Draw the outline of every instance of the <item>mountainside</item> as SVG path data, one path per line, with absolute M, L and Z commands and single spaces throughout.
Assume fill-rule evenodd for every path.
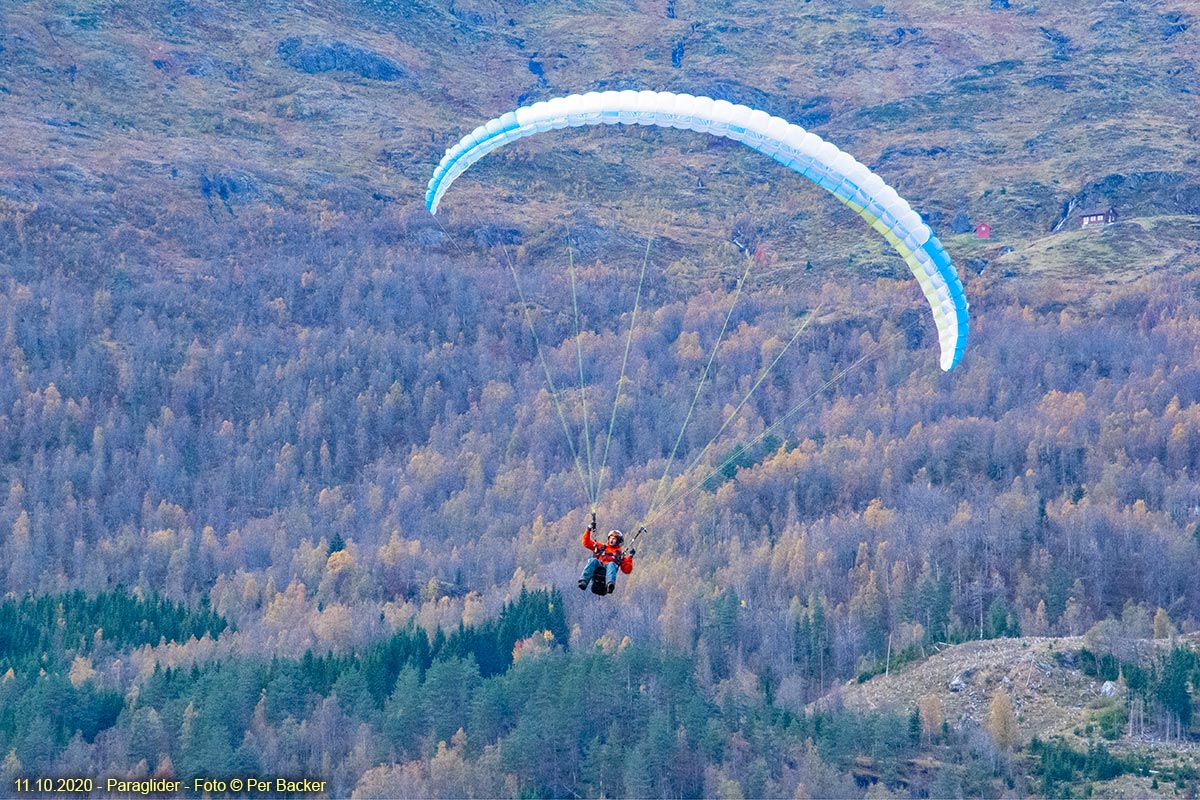
M 1055 4 L 1005 0 L 719 3 L 495 0 L 171 1 L 27 0 L 0 9 L 0 611 L 14 635 L 0 643 L 0 783 L 32 776 L 314 775 L 339 796 L 810 796 L 1146 793 L 1169 781 L 1182 796 L 1200 785 L 1190 761 L 1200 669 L 1189 647 L 1151 651 L 1125 643 L 1180 640 L 1200 628 L 1200 326 L 1200 14 L 1189 0 Z M 905 263 L 879 234 L 806 179 L 736 142 L 687 131 L 615 125 L 550 132 L 501 147 L 462 175 L 431 218 L 424 189 L 444 150 L 482 122 L 521 105 L 578 92 L 630 88 L 704 94 L 780 114 L 854 155 L 911 202 L 947 246 L 971 303 L 971 339 L 957 368 L 939 371 L 935 322 Z M 579 540 L 594 511 L 601 529 L 646 527 L 632 572 L 604 599 L 574 588 L 588 555 Z M 909 727 L 925 695 L 938 696 L 946 726 Z M 997 689 L 1012 702 L 1013 725 L 988 725 Z M 613 710 L 589 712 L 595 685 L 614 686 Z M 1108 224 L 1083 228 L 1084 212 L 1112 213 Z M 1105 679 L 1124 687 L 1095 707 Z
M 161 218 L 167 210 L 233 227 L 240 207 L 283 204 L 315 214 L 321 202 L 360 213 L 417 216 L 422 187 L 443 148 L 480 122 L 519 104 L 577 91 L 636 87 L 707 94 L 763 108 L 816 131 L 876 168 L 943 230 L 960 211 L 985 221 L 1012 247 L 1040 238 L 1064 218 L 1073 228 L 1083 207 L 1112 203 L 1125 218 L 1200 214 L 1200 170 L 1195 159 L 1197 128 L 1184 110 L 1200 91 L 1194 59 L 1197 30 L 1188 2 L 1163 2 L 1150 9 L 1116 0 L 1090 5 L 1085 13 L 1021 3 L 768 4 L 745 10 L 692 2 L 586 3 L 552 11 L 536 4 L 363 2 L 299 3 L 62 4 L 30 1 L 6 10 L 2 59 L 8 198 L 19 204 L 73 196 L 114 203 L 117 217 L 154 238 L 172 239 Z M 790 194 L 803 194 L 770 164 L 691 134 L 636 131 L 588 132 L 519 144 L 458 189 L 449 214 L 467 215 L 474 205 L 534 225 L 581 182 L 616 204 L 711 212 L 719 219 L 750 211 L 783 254 L 806 240 L 786 223 Z M 701 199 L 671 172 L 740 176 L 758 189 L 748 208 L 737 209 L 746 184 L 716 185 Z M 823 254 L 832 210 L 809 199 L 792 201 L 824 209 L 807 233 Z M 591 162 L 619 142 L 604 172 Z M 565 146 L 591 157 L 554 158 Z M 530 186 L 529 170 L 546 175 L 545 186 Z M 764 180 L 787 186 L 763 191 Z

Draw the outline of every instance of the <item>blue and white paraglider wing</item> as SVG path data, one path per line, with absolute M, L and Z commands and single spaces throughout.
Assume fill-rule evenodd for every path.
M 429 181 L 425 204 L 434 215 L 448 187 L 478 159 L 509 142 L 536 133 L 561 128 L 605 124 L 634 124 L 687 129 L 732 139 L 765 154 L 822 187 L 869 222 L 903 257 L 930 305 L 938 331 L 941 369 L 950 370 L 960 359 L 967 342 L 969 326 L 968 304 L 958 273 L 937 237 L 905 200 L 861 162 L 820 137 L 778 117 L 744 106 L 706 97 L 653 91 L 611 91 L 562 97 L 519 108 L 481 125 L 448 149 Z

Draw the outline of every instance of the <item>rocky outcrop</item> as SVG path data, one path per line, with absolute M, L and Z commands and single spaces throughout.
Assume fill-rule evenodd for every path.
M 1070 59 L 1076 49 L 1072 44 L 1071 39 L 1065 34 L 1057 29 L 1042 27 L 1039 28 L 1044 38 L 1052 45 L 1052 50 L 1051 57 L 1055 60 L 1065 61 Z
M 373 51 L 343 42 L 322 40 L 306 42 L 299 37 L 293 37 L 279 42 L 276 49 L 280 58 L 290 66 L 308 74 L 315 74 L 327 72 L 339 72 L 355 74 L 368 79 L 384 81 L 397 81 L 408 77 L 408 72 L 402 64 Z
M 261 182 L 250 174 L 236 170 L 211 171 L 206 167 L 201 167 L 199 190 L 208 203 L 210 214 L 216 211 L 215 203 L 220 203 L 230 215 L 236 216 L 236 209 L 240 206 L 267 199 L 275 199 L 275 193 L 264 188 Z
M 470 25 L 494 25 L 500 20 L 504 13 L 502 5 L 494 0 L 452 0 L 449 6 L 449 13 L 461 21 Z

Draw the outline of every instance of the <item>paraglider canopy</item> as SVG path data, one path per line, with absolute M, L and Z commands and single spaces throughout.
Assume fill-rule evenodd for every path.
M 445 192 L 471 164 L 500 146 L 526 136 L 554 129 L 604 124 L 634 124 L 687 129 L 732 139 L 767 155 L 832 193 L 836 198 L 859 214 L 898 251 L 918 282 L 930 306 L 938 332 L 941 369 L 949 371 L 960 359 L 967 342 L 969 326 L 968 305 L 959 275 L 937 237 L 903 198 L 858 160 L 818 136 L 779 117 L 741 105 L 701 96 L 649 91 L 609 91 L 565 96 L 519 108 L 481 125 L 447 150 L 429 182 L 425 198 L 428 210 L 435 215 Z

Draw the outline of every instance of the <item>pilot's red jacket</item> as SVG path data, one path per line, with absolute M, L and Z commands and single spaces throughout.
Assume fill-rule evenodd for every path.
M 633 557 L 623 553 L 620 547 L 613 547 L 604 542 L 596 542 L 591 537 L 591 530 L 586 528 L 582 540 L 583 546 L 594 553 L 596 558 L 603 566 L 614 561 L 618 563 L 620 571 L 625 574 L 631 574 L 633 567 Z

